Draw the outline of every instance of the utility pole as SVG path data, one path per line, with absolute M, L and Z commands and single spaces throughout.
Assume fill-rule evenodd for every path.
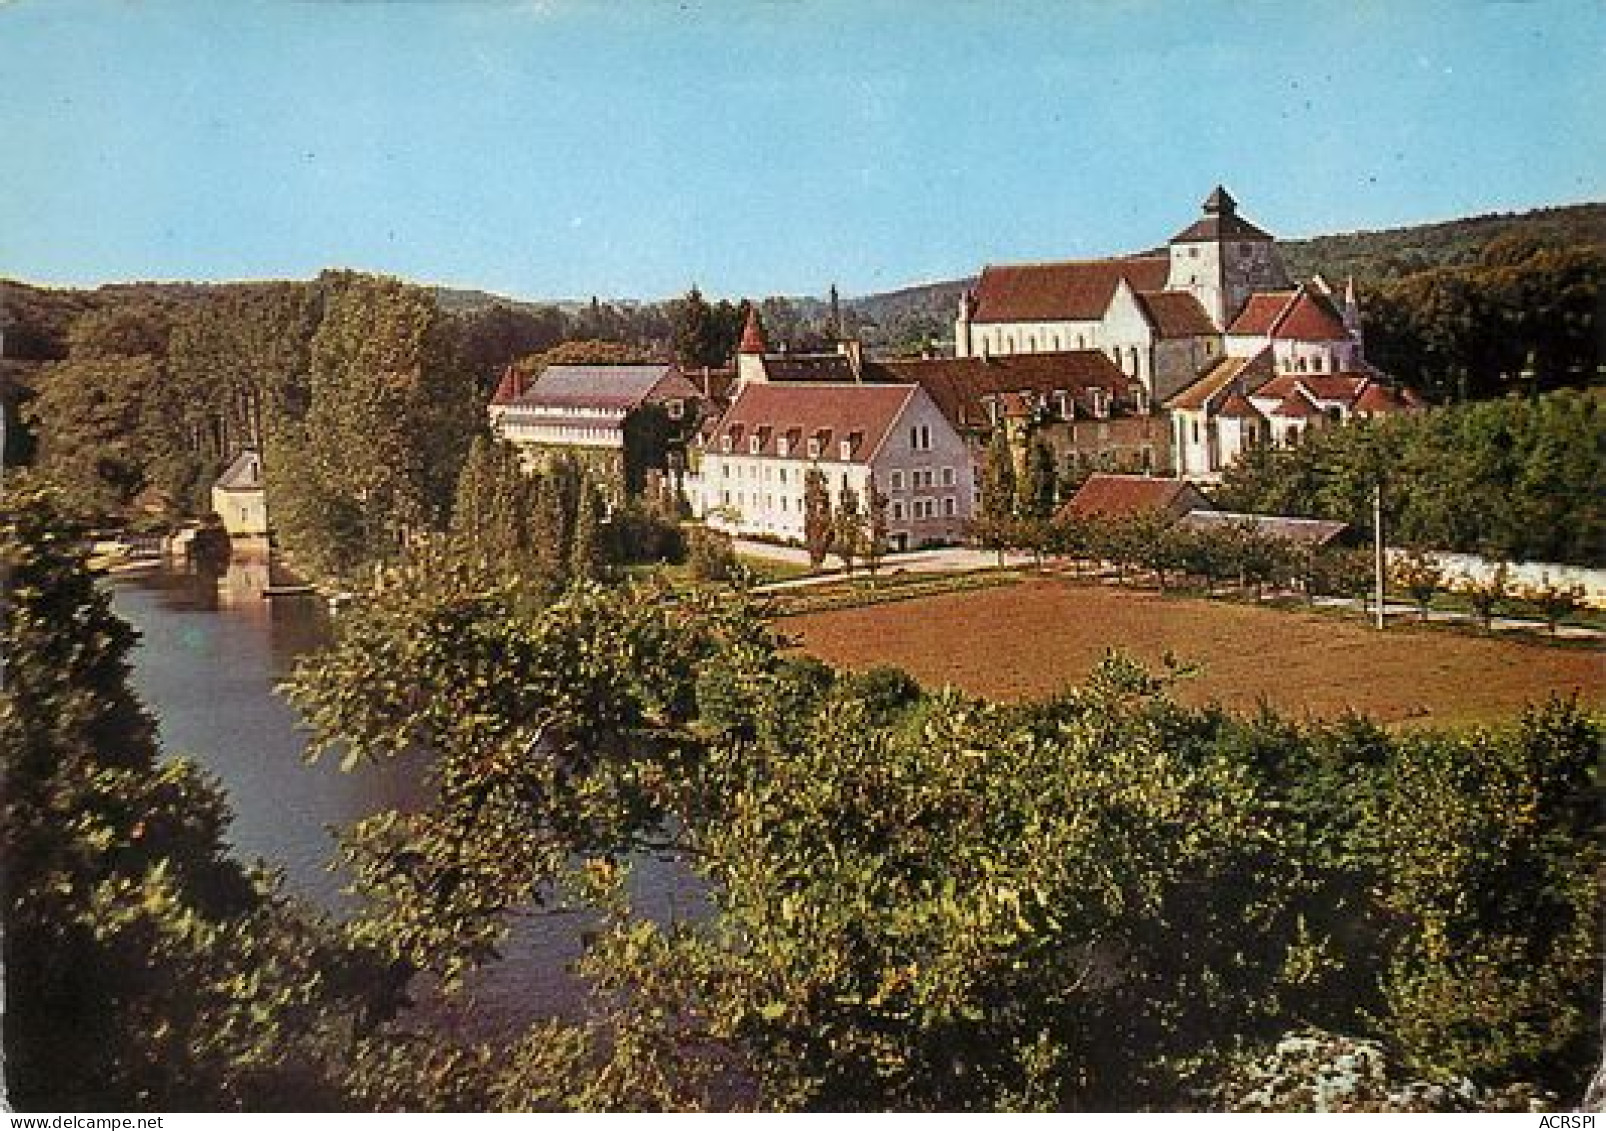
M 1381 632 L 1385 627 L 1385 587 L 1386 569 L 1382 509 L 1382 481 L 1380 476 L 1374 485 L 1372 522 L 1374 534 L 1374 557 L 1376 616 L 1375 627 Z

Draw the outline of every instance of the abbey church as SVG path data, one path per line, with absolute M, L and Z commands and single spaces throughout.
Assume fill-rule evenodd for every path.
M 1396 392 L 1364 359 L 1359 307 L 1352 283 L 1341 297 L 1320 277 L 1295 286 L 1287 276 L 1272 236 L 1240 215 L 1233 196 L 1219 185 L 1203 203 L 1203 215 L 1170 239 L 1167 254 L 1051 263 L 986 266 L 974 288 L 962 297 L 955 325 L 955 355 L 961 358 L 1089 351 L 1102 352 L 1124 375 L 1129 402 L 1138 416 L 1169 411 L 1170 470 L 1184 478 L 1211 481 L 1250 443 L 1296 440 L 1304 429 L 1367 414 L 1411 410 L 1417 403 L 1408 393 Z

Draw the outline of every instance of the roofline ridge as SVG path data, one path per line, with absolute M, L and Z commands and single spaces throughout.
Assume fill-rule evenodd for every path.
M 1088 258 L 1049 260 L 1033 260 L 983 264 L 982 273 L 997 268 L 1052 267 L 1121 263 L 1148 260 L 1169 262 L 1169 256 L 1145 253 L 1129 253 L 1131 254 Z

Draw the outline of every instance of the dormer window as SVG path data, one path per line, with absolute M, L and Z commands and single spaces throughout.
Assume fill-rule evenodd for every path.
M 749 448 L 750 454 L 757 455 L 761 453 L 762 449 L 762 439 L 757 433 L 749 438 Z
M 839 457 L 841 461 L 846 462 L 851 461 L 853 452 L 853 445 L 851 440 L 845 439 L 839 442 Z
M 734 451 L 735 441 L 734 435 L 730 433 L 726 433 L 722 439 L 722 449 L 724 453 L 729 454 Z
M 791 449 L 792 441 L 788 436 L 782 435 L 777 440 L 777 455 L 784 458 L 791 456 Z
M 806 454 L 809 459 L 818 459 L 820 455 L 821 449 L 820 441 L 816 438 L 811 438 L 807 441 L 806 448 Z

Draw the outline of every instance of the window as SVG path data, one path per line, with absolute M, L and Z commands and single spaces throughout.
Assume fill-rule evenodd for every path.
M 946 487 L 951 487 L 955 485 L 956 479 L 955 470 L 951 467 L 944 467 L 942 470 L 942 484 Z
M 1028 337 L 1028 351 L 1033 352 L 1037 351 L 1037 339 L 1035 334 Z
M 890 508 L 890 515 L 893 520 L 898 521 L 902 521 L 905 516 L 905 510 L 904 503 L 900 500 L 891 501 Z
M 750 453 L 756 455 L 760 453 L 762 448 L 761 438 L 756 434 L 750 438 L 750 442 L 749 449 Z
M 789 500 L 787 496 L 783 495 L 780 498 L 780 510 L 784 512 L 788 511 L 788 504 Z
M 778 479 L 781 484 L 787 484 L 787 469 L 783 467 L 778 469 Z
M 807 441 L 806 450 L 807 457 L 810 459 L 818 459 L 820 455 L 820 443 L 818 439 L 811 439 Z
M 723 478 L 729 478 L 731 471 L 731 465 L 727 463 L 722 463 L 721 468 Z
M 669 418 L 673 420 L 679 420 L 684 416 L 685 406 L 683 400 L 676 398 L 668 401 L 666 407 L 666 411 Z
M 1311 368 L 1312 372 L 1319 373 L 1323 371 L 1323 358 L 1319 355 L 1311 357 Z
M 1192 442 L 1196 444 L 1200 442 L 1200 435 L 1199 424 L 1197 420 L 1192 421 Z
M 943 499 L 943 513 L 945 517 L 952 517 L 956 516 L 957 510 L 956 499 L 950 496 Z
M 727 506 L 731 503 L 731 496 L 729 490 L 722 490 L 721 495 L 723 504 Z
M 841 460 L 846 462 L 851 460 L 853 452 L 852 441 L 844 439 L 839 444 L 839 455 Z
M 728 433 L 722 438 L 722 448 L 725 453 L 731 453 L 734 449 L 734 437 Z
M 904 475 L 901 469 L 890 470 L 889 477 L 890 490 L 895 491 L 902 491 L 904 487 Z
M 920 428 L 922 447 L 923 450 L 930 450 L 932 445 L 929 426 L 921 425 Z

